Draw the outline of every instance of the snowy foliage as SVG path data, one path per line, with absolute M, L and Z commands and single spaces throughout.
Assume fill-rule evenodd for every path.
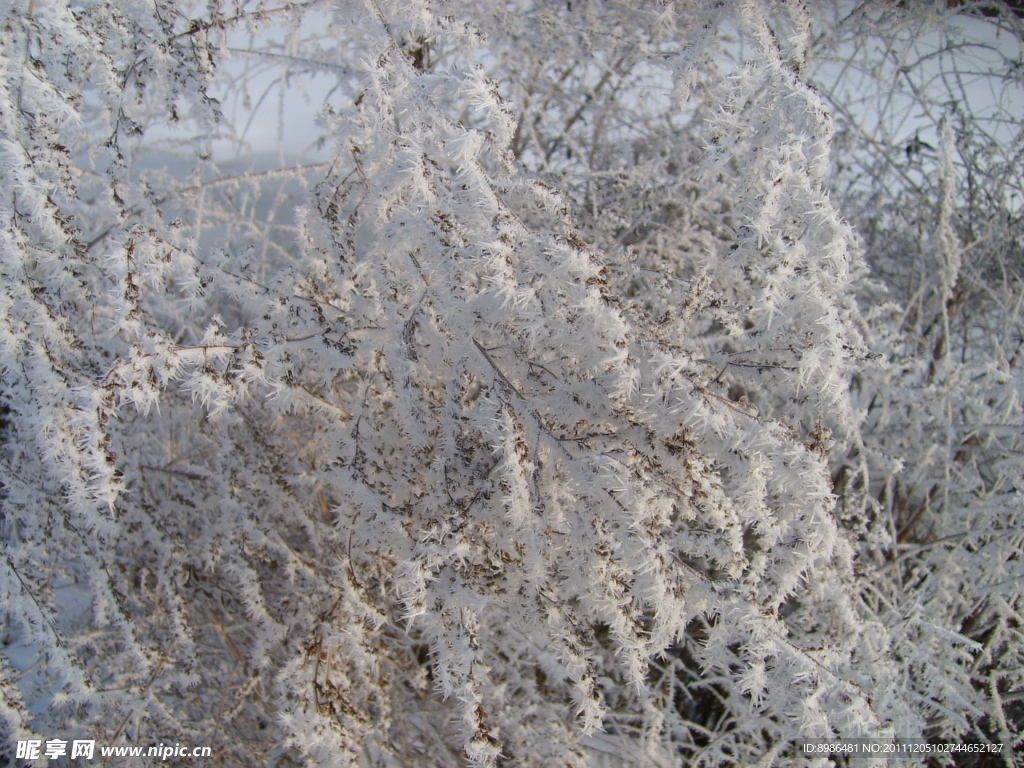
M 595 732 L 620 748 L 619 763 L 649 766 L 812 765 L 795 744 L 809 738 L 892 737 L 1003 743 L 1003 766 L 1024 746 L 1024 542 L 1022 230 L 1021 20 L 995 3 L 909 11 L 888 4 L 509 2 L 379 0 L 293 3 L 13 0 L 3 7 L 0 91 L 1 577 L 7 643 L 32 650 L 34 674 L 0 656 L 0 714 L 9 738 L 96 738 L 101 744 L 209 743 L 221 765 L 590 765 Z M 286 142 L 284 93 L 329 82 L 305 159 Z M 282 131 L 277 158 L 248 152 L 247 130 L 271 119 Z M 978 106 L 965 93 L 983 82 L 992 102 Z M 957 51 L 983 51 L 968 67 Z

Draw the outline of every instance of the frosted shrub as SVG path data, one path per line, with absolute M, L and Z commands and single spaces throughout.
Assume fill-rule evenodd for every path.
M 5 660 L 2 707 L 9 738 L 95 738 L 101 744 L 209 743 L 223 765 L 589 765 L 595 732 L 638 765 L 811 764 L 796 745 L 808 738 L 889 737 L 1003 741 L 1006 765 L 1020 729 L 1020 427 L 1018 274 L 969 267 L 975 241 L 1007 266 L 1021 246 L 1003 227 L 970 237 L 961 181 L 967 144 L 948 119 L 918 213 L 936 224 L 920 247 L 935 260 L 934 280 L 906 302 L 897 292 L 899 254 L 858 235 L 873 213 L 834 165 L 837 140 L 865 164 L 867 142 L 850 139 L 840 79 L 814 85 L 815 64 L 841 52 L 849 36 L 942 25 L 943 17 L 864 6 L 853 12 L 768 3 L 436 5 L 371 0 L 288 4 L 12 3 L 3 13 L 0 346 L 4 408 L 1 578 L 10 638 L 37 659 L 32 678 Z M 261 121 L 270 92 L 319 83 L 333 79 L 314 128 L 316 158 L 293 158 L 282 141 L 276 164 L 229 165 L 225 145 L 246 156 L 245 110 Z M 987 299 L 965 317 L 967 288 Z M 979 329 L 996 327 L 1006 338 L 988 345 Z

